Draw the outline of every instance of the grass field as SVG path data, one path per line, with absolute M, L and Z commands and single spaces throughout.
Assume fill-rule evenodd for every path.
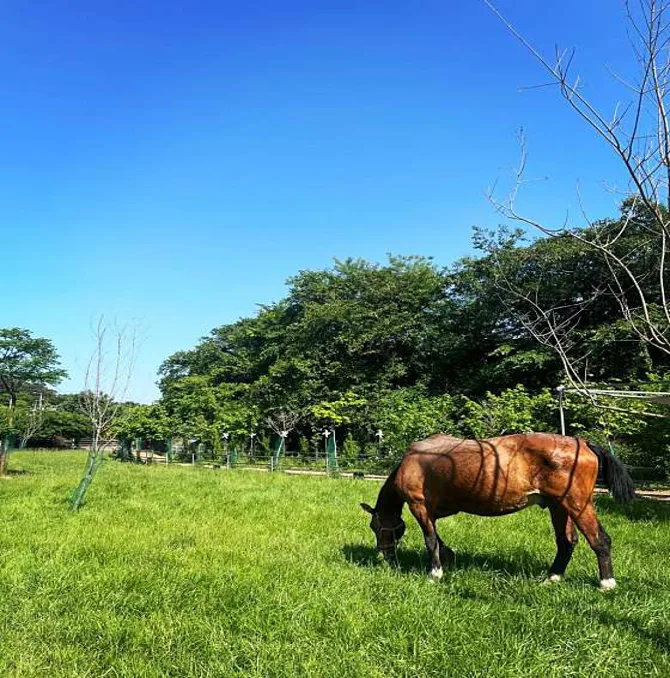
M 441 521 L 441 535 L 457 551 L 457 567 L 437 585 L 426 581 L 422 537 L 410 519 L 397 570 L 378 561 L 360 501 L 374 502 L 379 485 L 371 482 L 192 468 L 141 467 L 107 462 L 93 484 L 85 508 L 77 515 L 70 514 L 65 498 L 76 483 L 85 459 L 81 453 L 22 452 L 13 454 L 9 465 L 18 473 L 0 483 L 0 675 L 5 676 L 310 676 L 409 676 L 670 676 L 670 505 L 643 501 L 622 514 L 606 497 L 599 501 L 600 517 L 613 538 L 615 571 L 620 588 L 606 595 L 597 591 L 596 559 L 581 539 L 564 583 L 552 586 L 539 585 L 554 552 L 549 516 L 538 508 L 494 520 L 461 515 Z

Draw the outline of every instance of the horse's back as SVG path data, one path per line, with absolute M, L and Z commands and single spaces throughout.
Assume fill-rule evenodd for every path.
M 449 512 L 457 505 L 459 510 L 490 515 L 518 510 L 529 504 L 529 499 L 538 494 L 556 500 L 569 494 L 572 485 L 578 486 L 580 494 L 592 494 L 598 470 L 597 457 L 583 440 L 553 434 L 531 433 L 476 440 L 461 439 L 442 434 L 437 434 L 411 444 L 399 468 L 397 479 L 398 489 L 406 495 L 408 501 L 426 501 L 427 497 L 444 511 Z
M 451 457 L 477 455 L 489 455 L 496 458 L 500 465 L 507 465 L 520 456 L 525 458 L 530 462 L 540 463 L 552 468 L 560 468 L 577 464 L 597 466 L 597 457 L 584 440 L 578 438 L 549 433 L 527 433 L 506 435 L 487 439 L 464 439 L 442 434 L 434 434 L 427 438 L 410 444 L 403 461 L 415 455 L 425 455 L 432 459 L 434 463 L 439 463 L 441 457 L 446 456 Z

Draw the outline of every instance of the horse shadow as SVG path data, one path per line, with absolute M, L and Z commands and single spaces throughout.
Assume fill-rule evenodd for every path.
M 597 614 L 598 621 L 602 624 L 619 630 L 624 629 L 637 636 L 642 640 L 648 642 L 656 648 L 659 652 L 666 654 L 670 651 L 670 638 L 665 629 L 650 629 L 640 620 L 623 615 L 615 614 L 608 611 L 604 611 Z
M 516 552 L 508 555 L 486 554 L 465 551 L 456 551 L 455 564 L 448 568 L 450 571 L 469 570 L 474 569 L 494 573 L 513 576 L 536 577 L 545 577 L 550 563 L 529 552 L 520 553 Z M 362 544 L 348 543 L 343 546 L 341 550 L 346 561 L 359 567 L 370 568 L 382 567 L 383 562 L 375 548 Z M 424 574 L 428 572 L 428 560 L 424 550 L 408 548 L 398 548 L 393 566 L 403 573 L 420 573 Z

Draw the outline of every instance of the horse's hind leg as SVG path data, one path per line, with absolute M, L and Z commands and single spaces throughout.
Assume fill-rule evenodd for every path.
M 428 510 L 424 504 L 410 504 L 409 508 L 422 529 L 424 535 L 424 539 L 430 562 L 431 569 L 430 576 L 433 579 L 440 579 L 443 575 L 440 557 L 440 545 L 441 541 L 437 533 L 435 525 L 435 521 L 429 514 Z
M 557 552 L 549 571 L 549 581 L 559 581 L 563 576 L 571 558 L 573 551 L 578 539 L 573 520 L 570 517 L 566 509 L 556 503 L 549 506 L 549 507 L 556 540 Z
M 582 511 L 577 514 L 570 512 L 579 529 L 583 534 L 597 557 L 600 577 L 600 590 L 609 590 L 615 588 L 616 584 L 613 573 L 611 554 L 611 540 L 609 536 L 598 521 L 593 504 L 589 503 Z

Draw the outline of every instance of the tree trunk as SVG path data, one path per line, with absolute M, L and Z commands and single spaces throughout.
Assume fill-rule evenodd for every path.
M 79 484 L 72 497 L 72 509 L 75 513 L 82 505 L 87 491 L 93 479 L 102 458 L 102 453 L 99 442 L 99 435 L 96 433 L 92 442 L 83 476 Z
M 96 454 L 92 451 L 89 455 L 83 476 L 72 498 L 72 510 L 76 512 L 81 506 L 84 500 L 87 491 L 92 481 L 98 466 L 98 459 Z

